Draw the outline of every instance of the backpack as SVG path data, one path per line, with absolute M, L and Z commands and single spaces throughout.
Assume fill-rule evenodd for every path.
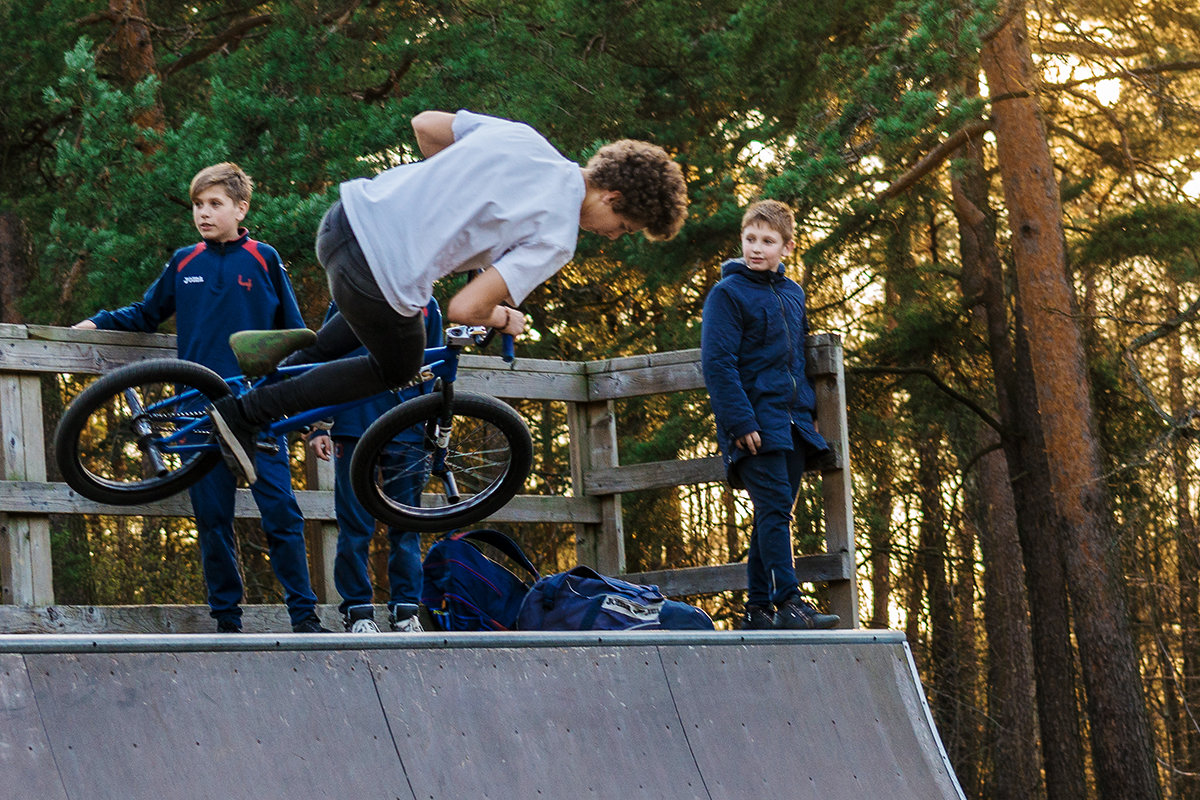
M 520 609 L 517 626 L 521 630 L 579 631 L 584 630 L 713 629 L 713 623 L 704 611 L 688 604 L 666 599 L 656 586 L 635 584 L 604 576 L 585 566 L 578 566 L 571 570 L 539 579 L 526 595 Z
M 423 586 L 421 600 L 430 612 L 434 622 L 442 631 L 501 631 L 514 629 L 521 604 L 532 583 L 539 579 L 539 573 L 515 541 L 497 530 L 483 529 L 465 532 L 456 532 L 437 541 L 430 549 L 423 563 Z M 528 576 L 519 576 L 484 553 L 481 544 L 490 546 L 523 570 Z

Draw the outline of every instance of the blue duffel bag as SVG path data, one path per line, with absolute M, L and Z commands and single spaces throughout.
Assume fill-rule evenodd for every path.
M 585 566 L 578 566 L 571 570 L 542 578 L 526 594 L 517 619 L 517 629 L 563 631 L 685 629 L 712 630 L 714 626 L 710 618 L 703 610 L 685 603 L 666 599 L 656 586 L 635 584 L 604 576 Z

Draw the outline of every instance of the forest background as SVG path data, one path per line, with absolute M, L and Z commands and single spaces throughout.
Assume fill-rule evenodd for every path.
M 528 122 L 579 161 L 610 138 L 645 138 L 666 147 L 686 167 L 692 207 L 684 233 L 668 244 L 583 238 L 576 260 L 525 302 L 536 332 L 519 347 L 524 356 L 577 361 L 698 347 L 702 304 L 724 258 L 737 256 L 740 207 L 761 195 L 788 201 L 799 217 L 799 248 L 788 269 L 807 288 L 812 329 L 840 332 L 845 338 L 863 625 L 905 630 L 950 757 L 968 798 L 1200 798 L 1200 538 L 1197 534 L 1197 315 L 1200 304 L 1200 14 L 1191 0 L 816 0 L 444 0 L 440 2 L 293 2 L 130 0 L 0 1 L 0 322 L 66 324 L 139 298 L 175 248 L 194 242 L 186 184 L 201 166 L 235 159 L 256 179 L 249 226 L 285 256 L 307 321 L 319 324 L 328 298 L 312 249 L 313 230 L 343 180 L 417 158 L 408 120 L 419 110 L 466 108 Z M 55 595 L 61 603 L 202 602 L 202 590 L 190 520 L 64 520 L 54 529 Z M 747 500 L 717 485 L 625 497 L 629 571 L 737 561 L 746 555 Z M 711 415 L 702 392 L 625 402 L 619 410 L 621 464 L 714 453 Z M 539 444 L 535 492 L 569 492 L 562 408 L 523 407 Z M 572 531 L 541 527 L 517 532 L 547 572 L 574 563 Z M 279 602 L 255 525 L 240 530 L 251 601 Z M 806 488 L 797 511 L 797 550 L 821 547 L 819 493 Z M 705 598 L 718 620 L 732 620 L 740 597 Z M 75 389 L 67 375 L 46 393 L 52 411 Z

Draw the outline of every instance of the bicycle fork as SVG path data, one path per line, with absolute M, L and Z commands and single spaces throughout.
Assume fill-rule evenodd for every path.
M 447 502 L 456 503 L 461 500 L 454 475 L 447 464 L 447 458 L 453 427 L 453 413 L 454 397 L 453 384 L 448 384 L 439 380 L 434 391 L 440 391 L 442 396 L 442 406 L 437 419 L 429 423 L 426 434 L 431 446 L 431 474 L 441 480 L 444 488 Z
M 168 470 L 158 449 L 154 447 L 152 442 L 154 435 L 152 430 L 145 418 L 145 409 L 133 388 L 126 388 L 123 393 L 132 415 L 132 428 L 137 437 L 137 445 L 149 462 L 149 471 L 156 477 L 161 478 L 167 474 Z

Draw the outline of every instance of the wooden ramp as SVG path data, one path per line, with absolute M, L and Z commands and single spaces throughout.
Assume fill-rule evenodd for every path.
M 680 799 L 927 800 L 963 798 L 932 723 L 905 640 L 899 632 L 858 630 L 803 633 L 709 633 L 373 635 L 0 635 L 0 782 L 5 796 L 40 800 L 210 798 L 533 799 Z

